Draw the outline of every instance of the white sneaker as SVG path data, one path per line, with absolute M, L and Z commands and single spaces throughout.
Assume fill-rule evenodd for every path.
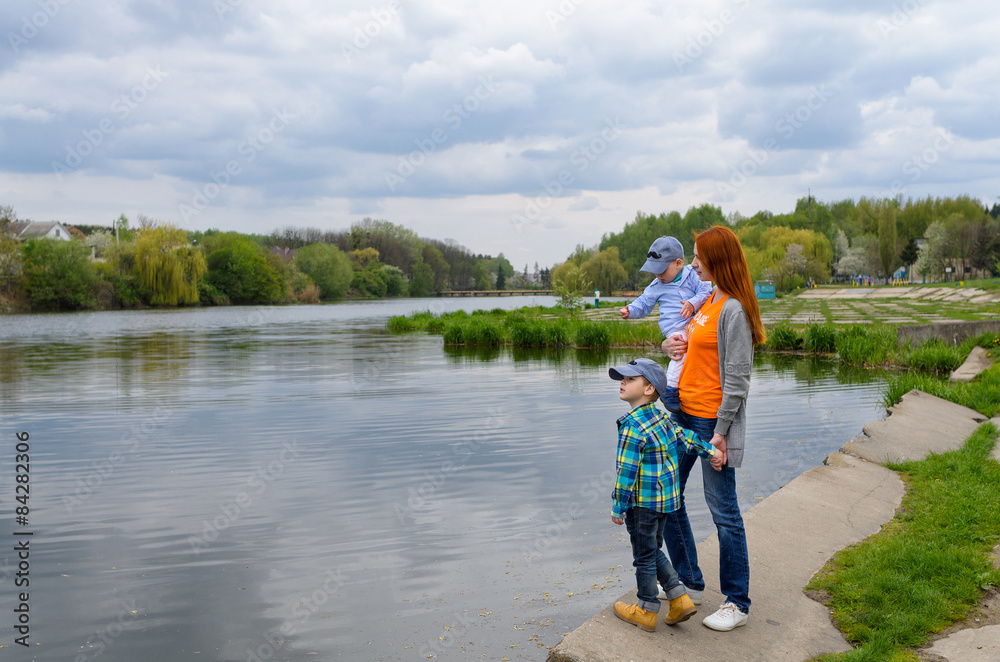
M 685 589 L 693 604 L 698 605 L 702 604 L 704 595 L 704 590 L 696 590 L 685 587 Z M 658 599 L 665 600 L 667 599 L 666 591 L 663 587 L 658 585 L 660 590 L 658 595 Z
M 703 619 L 703 624 L 711 629 L 719 631 L 730 631 L 738 627 L 746 624 L 748 615 L 740 610 L 734 603 L 726 602 L 714 613 Z

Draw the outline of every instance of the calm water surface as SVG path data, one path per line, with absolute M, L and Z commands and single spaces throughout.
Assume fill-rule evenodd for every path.
M 34 660 L 428 660 L 543 660 L 550 646 L 634 584 L 625 530 L 609 522 L 617 417 L 626 411 L 606 368 L 632 356 L 622 353 L 467 351 L 444 348 L 439 336 L 385 333 L 385 319 L 397 313 L 552 304 L 544 298 L 411 300 L 301 307 L 12 316 L 0 319 L 0 502 L 13 509 L 15 432 L 30 432 L 30 652 L 15 645 L 1 653 Z M 865 422 L 885 416 L 878 403 L 881 377 L 822 361 L 760 357 L 752 379 L 748 452 L 739 475 L 741 504 L 748 509 L 858 433 Z M 0 614 L 0 645 L 13 645 L 17 529 L 10 513 L 0 517 Z M 699 540 L 714 530 L 694 475 L 688 505 Z

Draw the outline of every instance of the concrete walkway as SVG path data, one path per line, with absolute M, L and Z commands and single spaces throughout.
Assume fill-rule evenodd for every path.
M 744 514 L 750 554 L 752 607 L 747 625 L 728 633 L 717 633 L 703 626 L 700 621 L 724 601 L 718 590 L 718 540 L 714 534 L 698 547 L 700 565 L 708 582 L 704 602 L 695 618 L 674 627 L 659 622 L 656 633 L 647 633 L 616 618 L 610 605 L 566 637 L 549 653 L 548 662 L 688 662 L 725 660 L 802 662 L 820 654 L 847 651 L 851 648 L 831 622 L 826 607 L 804 595 L 803 588 L 834 553 L 873 534 L 892 519 L 905 490 L 897 474 L 875 463 L 888 459 L 920 458 L 930 451 L 941 453 L 959 448 L 985 418 L 974 411 L 915 390 L 905 396 L 884 421 L 870 423 L 859 436 L 825 459 L 824 465 L 804 473 Z M 935 653 L 946 661 L 999 659 L 994 655 L 1000 645 L 1000 634 L 995 627 L 962 631 L 936 643 Z M 630 603 L 636 600 L 632 589 L 619 599 Z M 980 657 L 989 650 L 994 657 Z

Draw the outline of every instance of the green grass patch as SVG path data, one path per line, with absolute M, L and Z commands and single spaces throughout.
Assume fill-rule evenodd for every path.
M 812 324 L 806 329 L 803 340 L 803 346 L 805 350 L 814 353 L 832 353 L 836 351 L 836 343 L 837 331 L 830 323 L 825 324 Z
M 990 418 L 1000 415 L 1000 364 L 995 364 L 979 376 L 975 382 L 950 384 L 946 381 L 933 376 L 916 372 L 906 372 L 888 379 L 883 396 L 883 403 L 887 408 L 899 402 L 904 394 L 913 389 L 917 389 L 933 395 L 970 408 Z
M 839 552 L 807 588 L 829 594 L 835 622 L 856 649 L 848 654 L 823 656 L 823 661 L 916 660 L 909 649 L 926 643 L 929 635 L 965 617 L 987 587 L 1000 583 L 1000 572 L 993 568 L 989 558 L 992 547 L 1000 540 L 1000 464 L 990 459 L 998 430 L 989 422 L 978 429 L 959 450 L 889 467 L 900 472 L 908 488 L 896 518 L 880 532 L 859 544 Z
M 780 351 L 796 350 L 801 348 L 803 344 L 803 339 L 796 329 L 783 322 L 768 330 L 766 344 L 769 349 Z
M 891 327 L 879 324 L 859 324 L 848 328 L 836 336 L 836 350 L 842 360 L 856 365 L 873 366 L 881 366 L 887 364 L 890 354 L 897 346 L 897 339 L 895 329 Z

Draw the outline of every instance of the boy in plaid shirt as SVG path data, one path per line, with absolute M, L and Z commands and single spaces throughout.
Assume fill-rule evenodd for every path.
M 638 603 L 629 605 L 619 601 L 613 606 L 618 617 L 647 631 L 654 632 L 660 606 L 658 581 L 663 587 L 670 606 L 664 620 L 669 626 L 688 620 L 697 610 L 676 572 L 661 549 L 665 527 L 672 513 L 680 509 L 680 493 L 676 475 L 678 445 L 682 443 L 688 452 L 711 458 L 710 463 L 717 471 L 725 464 L 725 453 L 703 441 L 692 431 L 675 426 L 667 415 L 656 409 L 655 402 L 666 387 L 666 375 L 659 363 L 647 358 L 639 358 L 625 366 L 609 369 L 610 378 L 620 381 L 619 396 L 633 408 L 617 421 L 619 436 L 616 465 L 617 475 L 613 498 L 612 520 L 616 525 L 626 524 L 631 542 L 636 573 Z

